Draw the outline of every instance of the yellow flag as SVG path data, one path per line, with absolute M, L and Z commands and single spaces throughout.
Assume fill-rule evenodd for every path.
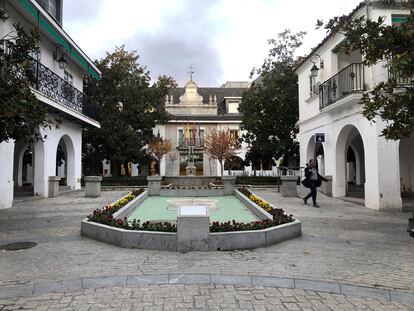
M 186 141 L 188 145 L 190 141 L 190 130 L 187 122 L 186 135 Z

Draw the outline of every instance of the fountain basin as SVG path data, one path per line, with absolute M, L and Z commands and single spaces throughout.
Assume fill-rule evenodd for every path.
M 89 221 L 86 219 L 81 222 L 81 235 L 94 239 L 121 247 L 128 248 L 175 251 L 203 250 L 201 251 L 248 249 L 263 247 L 301 236 L 301 223 L 299 220 L 261 230 L 238 231 L 224 232 L 210 232 L 203 240 L 203 247 L 192 246 L 188 242 L 183 244 L 176 232 L 161 232 L 129 230 L 113 227 Z M 234 191 L 238 199 L 234 198 L 234 200 L 240 200 L 256 219 L 262 220 L 272 218 L 272 216 L 254 203 L 238 191 Z M 148 192 L 145 191 L 112 216 L 116 218 L 121 219 L 128 216 L 148 198 Z

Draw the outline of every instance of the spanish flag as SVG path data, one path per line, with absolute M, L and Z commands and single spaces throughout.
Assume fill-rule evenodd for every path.
M 194 122 L 193 131 L 193 135 L 194 145 L 196 145 L 196 136 L 197 138 L 196 133 L 197 135 L 197 130 Z
M 188 122 L 187 121 L 186 136 L 186 142 L 188 146 L 190 143 L 190 131 Z

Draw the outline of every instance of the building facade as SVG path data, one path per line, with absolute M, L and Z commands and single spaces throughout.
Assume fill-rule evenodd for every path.
M 169 122 L 164 125 L 158 125 L 154 130 L 154 134 L 171 140 L 173 146 L 172 151 L 161 160 L 161 174 L 169 176 L 181 176 L 186 175 L 186 169 L 190 148 L 192 148 L 197 175 L 214 176 L 220 176 L 220 164 L 216 161 L 209 158 L 204 149 L 204 137 L 208 131 L 215 129 L 222 129 L 229 130 L 236 138 L 242 135 L 240 129 L 241 117 L 238 108 L 242 98 L 242 94 L 249 86 L 249 82 L 228 82 L 217 88 L 200 87 L 191 79 L 183 88 L 173 88 L 165 98 L 165 108 L 171 116 Z M 249 170 L 242 165 L 247 151 L 247 146 L 243 143 L 236 160 L 226 164 L 226 169 L 237 170 Z
M 362 65 L 363 57 L 359 51 L 355 51 L 348 55 L 333 52 L 335 48 L 345 37 L 339 33 L 334 33 L 325 38 L 296 69 L 299 79 L 299 122 L 300 158 L 301 166 L 305 166 L 310 158 L 317 158 L 320 172 L 325 175 L 331 175 L 333 179 L 333 187 L 332 192 L 334 197 L 359 197 L 364 199 L 365 206 L 379 210 L 401 210 L 404 198 L 412 196 L 414 189 L 414 162 L 412 156 L 414 149 L 414 135 L 402 141 L 388 141 L 380 135 L 385 125 L 379 117 L 372 123 L 362 116 L 362 107 L 358 103 L 363 93 L 370 90 L 378 83 L 387 79 L 389 74 L 384 62 L 380 62 L 370 68 Z M 409 13 L 401 7 L 386 7 L 374 2 L 360 4 L 350 15 L 350 19 L 362 16 L 376 21 L 380 16 L 385 16 L 385 22 L 389 24 L 397 24 Z M 310 73 L 314 65 L 319 69 Z
M 62 121 L 58 128 L 46 129 L 41 128 L 40 133 L 47 138 L 31 145 L 24 141 L 12 141 L 0 143 L 0 162 L 3 166 L 0 170 L 0 208 L 8 208 L 12 206 L 13 198 L 18 195 L 23 194 L 37 195 L 45 197 L 49 196 L 49 188 L 48 183 L 49 177 L 58 176 L 62 178 L 61 185 L 71 189 L 81 189 L 81 162 L 82 128 L 87 126 L 100 128 L 100 124 L 94 119 L 95 104 L 83 93 L 83 79 L 85 75 L 91 75 L 99 79 L 100 72 L 89 58 L 62 28 L 63 0 L 4 0 L 0 2 L 7 13 L 8 18 L 0 21 L 0 38 L 4 38 L 8 34 L 14 30 L 13 24 L 18 22 L 27 29 L 36 28 L 40 32 L 39 53 L 30 57 L 37 80 L 37 84 L 32 87 L 32 91 L 38 100 L 47 108 L 48 118 L 57 118 Z M 6 39 L 2 44 L 8 44 Z

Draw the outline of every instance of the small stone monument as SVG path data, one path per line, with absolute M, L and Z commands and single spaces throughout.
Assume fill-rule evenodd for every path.
M 236 176 L 222 176 L 223 184 L 224 195 L 233 195 L 235 186 Z
M 147 176 L 148 186 L 148 194 L 151 196 L 160 196 L 161 192 L 161 188 L 162 176 L 161 176 L 155 175 L 157 176 Z
M 48 197 L 57 197 L 59 194 L 59 183 L 61 178 L 58 176 L 49 176 L 48 181 L 48 185 L 49 189 Z
M 177 251 L 209 251 L 209 237 L 210 233 L 209 224 L 210 222 L 208 212 L 208 206 L 202 205 L 189 205 L 185 206 L 179 206 L 177 220 Z
M 102 177 L 100 176 L 85 176 L 84 181 L 85 179 L 85 197 L 91 198 L 95 198 L 100 197 L 101 193 L 101 185 Z
M 282 197 L 297 197 L 297 185 L 299 180 L 299 176 L 281 176 L 281 179 L 282 183 L 280 187 L 280 191 L 282 195 Z

